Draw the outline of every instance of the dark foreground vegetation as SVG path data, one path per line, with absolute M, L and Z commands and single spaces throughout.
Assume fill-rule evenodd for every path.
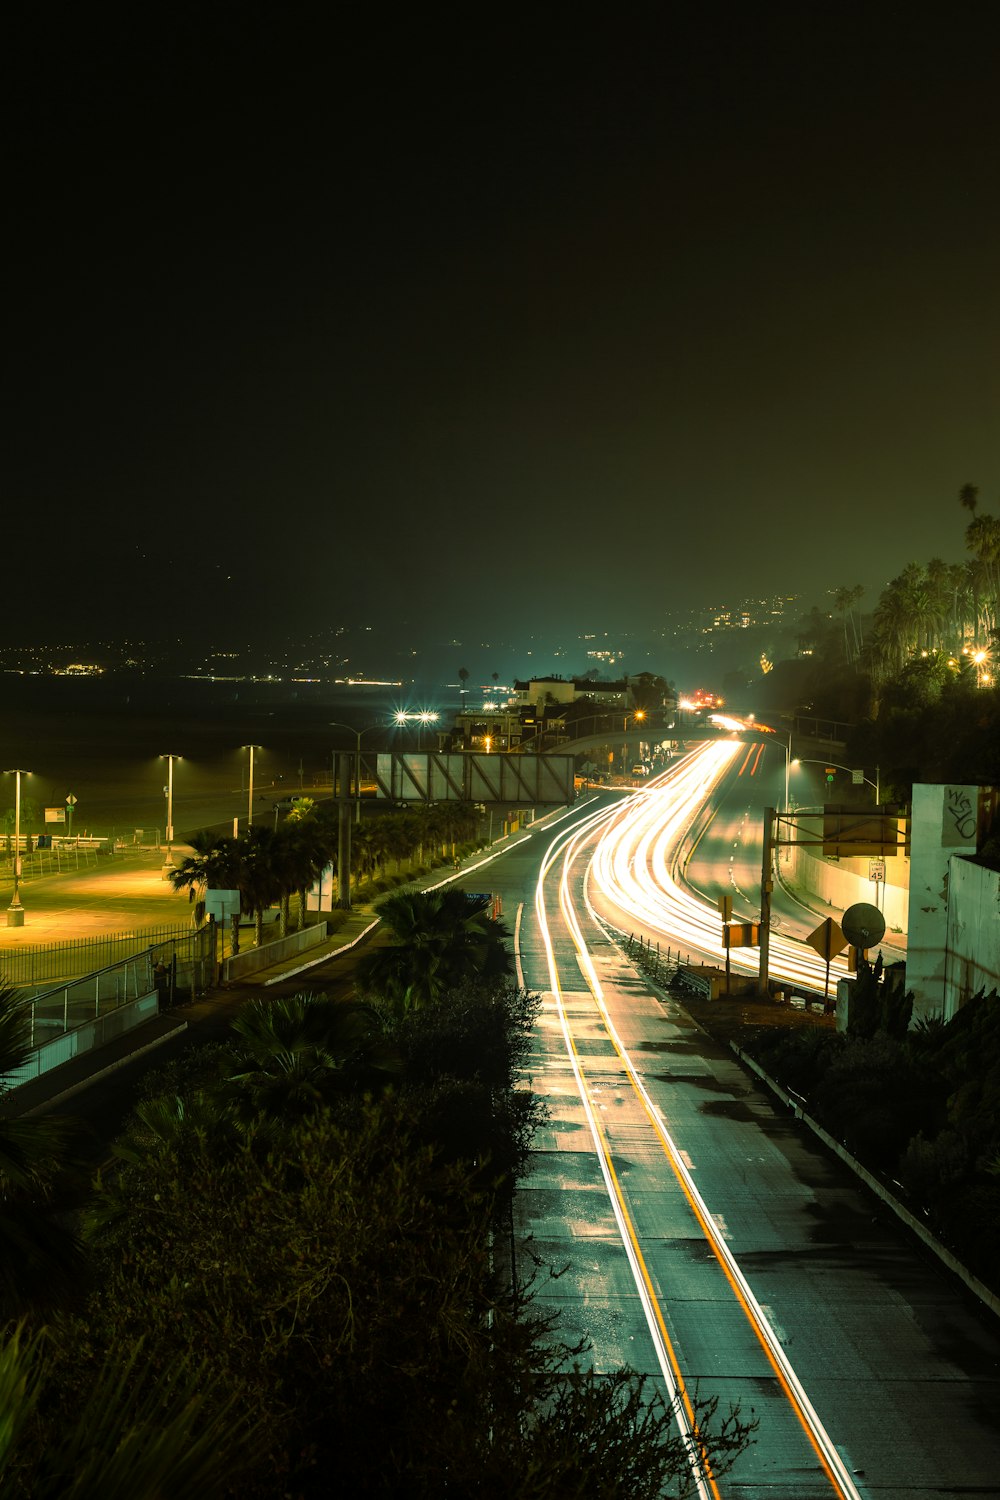
M 878 964 L 859 976 L 854 1021 L 846 1033 L 807 1027 L 793 1031 L 775 1027 L 761 1028 L 741 1043 L 774 1078 L 802 1099 L 805 1110 L 869 1169 L 879 1176 L 969 1269 L 994 1289 L 1000 1289 L 1000 1070 L 1000 999 L 996 992 L 976 996 L 948 1022 L 921 1023 L 909 1031 L 910 1004 L 881 983 Z
M 647 1497 L 690 1494 L 690 1464 L 673 1415 L 627 1369 L 600 1377 L 512 1280 L 504 1255 L 512 1194 L 525 1168 L 539 1105 L 519 1081 L 537 1002 L 510 980 L 502 929 L 459 891 L 391 897 L 384 913 L 399 942 L 373 955 L 350 1004 L 310 994 L 248 1003 L 226 1042 L 198 1050 L 159 1072 L 114 1153 L 114 1163 L 92 1189 L 74 1188 L 63 1133 L 40 1121 L 0 1122 L 0 1258 L 6 1331 L 0 1349 L 0 1478 L 5 1496 L 140 1500 L 144 1497 L 312 1497 L 337 1492 L 379 1496 Z M 751 1439 L 749 1425 L 708 1405 L 697 1412 L 705 1460 L 722 1475 Z M 0 1002 L 0 1069 L 13 1066 L 25 1043 L 22 1011 L 9 991 Z

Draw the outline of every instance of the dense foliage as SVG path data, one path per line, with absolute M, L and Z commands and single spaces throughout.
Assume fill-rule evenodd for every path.
M 871 1169 L 900 1186 L 913 1212 L 923 1215 L 936 1234 L 969 1268 L 994 1288 L 1000 1288 L 1000 1042 L 1000 997 L 994 992 L 973 997 L 950 1021 L 896 1033 L 863 1025 L 844 1034 L 809 1029 L 793 1032 L 760 1031 L 748 1047 L 769 1073 L 803 1100 L 806 1111 Z
M 148 1089 L 84 1217 L 89 1276 L 78 1280 L 76 1301 L 59 1311 L 24 1294 L 27 1325 L 9 1329 L 0 1357 L 7 1425 L 0 1437 L 0 1475 L 10 1496 L 149 1497 L 326 1497 L 333 1487 L 364 1495 L 649 1497 L 692 1492 L 689 1459 L 674 1416 L 629 1370 L 598 1377 L 510 1280 L 497 1232 L 525 1163 L 539 1106 L 520 1081 L 538 1001 L 512 984 L 501 939 L 477 903 L 425 897 L 396 912 L 406 934 L 387 995 L 370 984 L 365 1002 L 332 1002 L 317 994 L 250 1002 L 225 1041 L 170 1064 Z M 750 1442 L 752 1426 L 703 1402 L 696 1413 L 703 1451 L 718 1476 Z M 428 945 L 437 953 L 437 984 L 421 987 Z

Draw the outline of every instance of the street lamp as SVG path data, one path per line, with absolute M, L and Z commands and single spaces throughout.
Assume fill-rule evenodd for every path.
M 249 781 L 248 804 L 248 828 L 252 825 L 253 809 L 254 765 L 254 751 L 263 747 L 261 745 L 250 744 L 240 747 L 249 751 Z
M 13 869 L 13 897 L 7 915 L 7 926 L 23 926 L 24 918 L 24 911 L 20 901 L 19 888 L 21 870 L 20 837 L 21 776 L 32 774 L 21 769 L 13 769 L 6 773 L 15 775 L 15 823 Z
M 341 721 L 328 721 L 330 727 L 340 727 L 355 735 L 356 740 L 355 763 L 355 822 L 360 824 L 361 816 L 361 740 L 363 735 L 375 729 L 380 729 L 385 727 L 381 724 L 369 725 L 359 730 Z M 401 722 L 400 715 L 396 714 L 396 721 Z
M 792 763 L 797 766 L 803 764 L 817 764 L 848 772 L 854 776 L 856 772 L 856 768 L 849 767 L 829 760 L 821 760 L 813 758 L 800 758 L 796 757 Z M 880 806 L 879 770 L 876 766 L 876 780 L 873 781 L 862 774 L 862 782 L 872 787 L 875 793 L 875 805 Z M 787 765 L 786 767 L 786 810 L 787 808 Z
M 437 722 L 439 713 L 426 710 L 411 712 L 404 710 L 398 710 L 394 715 L 394 723 L 400 727 L 415 721 L 418 725 L 417 736 L 417 742 L 418 754 L 422 748 L 422 732 L 424 727 Z
M 417 714 L 417 718 L 419 726 L 418 731 L 418 753 L 422 748 L 422 732 L 423 728 L 437 722 L 439 715 L 438 713 L 424 710 Z
M 174 834 L 173 823 L 173 761 L 182 757 L 174 754 L 166 754 L 160 757 L 168 760 L 168 782 L 166 790 L 167 800 L 167 807 L 166 834 L 167 846 L 163 870 L 163 877 L 168 879 L 168 872 L 173 867 L 172 854 L 172 843 Z
M 627 760 L 627 738 L 623 745 L 622 775 L 626 776 Z M 634 723 L 642 722 L 646 716 L 645 710 L 635 710 L 632 716 Z M 627 727 L 629 716 L 628 712 L 623 717 L 623 735 L 627 736 Z

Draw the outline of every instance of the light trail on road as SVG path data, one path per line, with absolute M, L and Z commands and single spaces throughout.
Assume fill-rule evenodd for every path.
M 588 1079 L 587 1065 L 577 1046 L 564 998 L 564 986 L 547 908 L 546 889 L 557 871 L 558 915 L 562 931 L 570 937 L 575 958 L 571 983 L 575 988 L 577 966 L 598 1008 L 602 1023 L 650 1129 L 734 1297 L 753 1330 L 782 1391 L 804 1433 L 837 1500 L 862 1500 L 850 1474 L 810 1401 L 765 1314 L 694 1183 L 691 1163 L 672 1139 L 661 1110 L 655 1105 L 617 1030 L 581 924 L 578 901 L 599 934 L 602 926 L 585 895 L 586 873 L 577 882 L 579 894 L 574 894 L 572 875 L 577 861 L 586 861 L 593 871 L 589 849 L 596 841 L 598 853 L 631 863 L 656 852 L 656 830 L 638 819 L 638 829 L 622 840 L 617 836 L 634 822 L 631 809 L 614 808 L 597 811 L 554 839 L 547 850 L 536 889 L 535 911 L 562 1033 L 616 1223 L 646 1319 L 667 1394 L 674 1407 L 687 1448 L 694 1483 L 701 1500 L 721 1500 L 719 1487 L 700 1449 L 694 1409 L 682 1375 L 683 1352 L 675 1349 L 613 1157 L 613 1151 Z M 672 802 L 676 816 L 674 839 L 696 800 L 710 793 L 735 749 L 713 744 L 707 757 L 699 753 L 693 764 L 681 766 L 671 780 L 683 784 L 687 792 Z
M 562 858 L 559 901 L 564 915 L 572 914 L 574 944 L 576 927 L 571 902 L 567 905 L 566 882 L 571 865 L 594 831 L 616 815 L 603 808 L 566 833 L 558 836 L 548 848 L 536 890 L 535 908 L 549 971 L 551 990 L 558 1009 L 562 1033 L 616 1223 L 638 1293 L 669 1402 L 675 1411 L 699 1500 L 722 1500 L 716 1483 L 702 1459 L 694 1411 L 639 1242 L 613 1165 L 610 1147 L 599 1120 L 567 1016 L 557 962 L 545 907 L 545 879 L 556 863 Z M 585 945 L 577 944 L 578 957 L 593 972 Z
M 669 942 L 724 964 L 726 951 L 722 944 L 719 910 L 689 891 L 681 881 L 679 868 L 684 842 L 701 810 L 746 747 L 737 740 L 709 741 L 619 807 L 606 826 L 590 867 L 592 886 L 623 916 L 623 930 L 631 922 Z M 826 976 L 826 962 L 808 946 L 771 931 L 769 969 L 771 977 L 823 993 Z M 738 972 L 755 973 L 759 965 L 743 956 L 748 949 L 731 949 L 731 967 Z M 841 958 L 830 965 L 830 981 L 847 974 L 846 962 Z

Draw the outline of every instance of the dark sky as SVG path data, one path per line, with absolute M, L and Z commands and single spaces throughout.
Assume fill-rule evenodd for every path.
M 344 620 L 399 618 L 401 634 L 476 638 L 603 629 L 652 630 L 671 607 L 778 590 L 814 596 L 846 582 L 878 588 L 911 560 L 965 556 L 959 485 L 978 482 L 987 511 L 1000 505 L 1000 52 L 993 6 L 872 4 L 701 6 L 448 8 L 165 6 L 70 18 L 37 8 L 12 41 L 6 65 L 7 395 L 3 464 L 5 577 L 21 579 L 18 630 L 29 637 L 75 625 L 154 632 L 167 621 L 205 632 L 308 630 Z

